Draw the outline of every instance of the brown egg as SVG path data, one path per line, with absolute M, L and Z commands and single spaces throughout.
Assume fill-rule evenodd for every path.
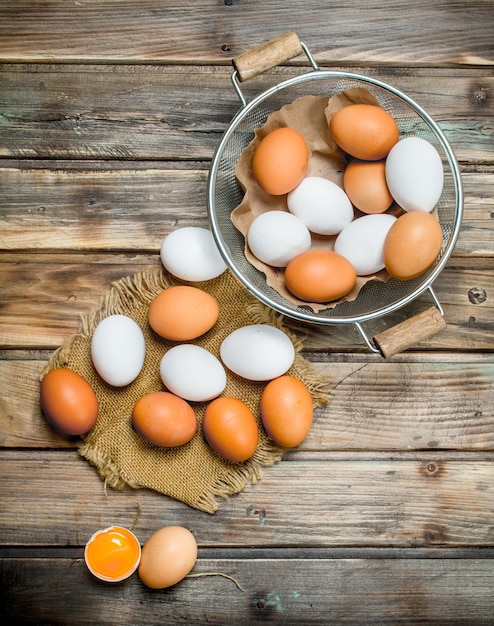
M 204 436 L 211 448 L 224 458 L 234 462 L 243 462 L 252 456 L 256 450 L 258 444 L 259 432 L 257 422 L 250 408 L 239 399 L 231 397 L 219 397 L 211 402 L 207 407 L 203 419 L 203 430 Z
M 169 526 L 160 529 L 150 536 L 142 548 L 140 564 L 138 570 L 138 574 L 142 582 L 147 586 L 154 589 L 161 589 L 169 587 L 178 583 L 191 571 L 197 561 L 197 543 L 193 534 L 186 528 L 179 526 Z
M 307 169 L 309 156 L 308 148 L 304 138 L 299 132 L 292 128 L 282 127 L 268 133 L 259 143 L 252 157 L 252 173 L 255 180 L 266 193 L 273 195 L 283 195 L 294 189 L 304 177 Z
M 82 435 L 86 433 L 95 425 L 99 410 L 98 399 L 92 387 L 84 378 L 74 371 L 66 368 L 57 368 L 48 372 L 42 380 L 40 388 L 40 400 L 41 408 L 45 416 L 54 429 L 66 435 Z
M 270 437 L 277 445 L 290 448 L 299 445 L 306 437 L 310 430 L 313 420 L 313 402 L 309 391 L 304 383 L 290 375 L 284 375 L 270 381 L 265 388 L 261 397 L 260 409 L 263 426 Z
M 329 127 L 331 135 L 340 148 L 353 157 L 363 160 L 375 160 L 384 159 L 392 147 L 398 142 L 399 132 L 396 122 L 392 116 L 379 106 L 367 104 L 353 104 L 344 107 L 336 112 L 331 119 Z
M 385 266 L 390 275 L 401 280 L 413 279 L 421 274 L 433 264 L 441 249 L 443 238 L 441 226 L 435 217 L 429 213 L 417 210 L 406 213 L 399 217 L 389 230 L 385 240 L 383 249 Z
M 219 306 L 217 300 L 207 292 L 198 288 L 190 286 L 175 286 L 164 290 L 153 300 L 149 308 L 148 317 L 151 328 L 162 337 L 174 341 L 190 341 L 204 334 L 214 326 L 219 316 Z
M 323 303 L 338 299 L 349 293 L 356 284 L 356 271 L 348 260 L 334 251 L 320 249 L 312 249 L 298 255 L 287 265 L 285 272 L 285 283 L 290 292 L 300 299 L 308 302 Z
M 163 391 L 147 393 L 135 403 L 132 413 L 132 422 L 136 431 L 151 444 L 164 447 L 174 447 L 183 445 L 191 440 L 197 431 L 197 418 L 191 405 L 183 399 L 171 393 Z
M 383 213 L 391 206 L 393 199 L 387 186 L 385 172 L 385 160 L 369 161 L 353 160 L 348 163 L 345 169 L 343 176 L 343 183 L 344 189 L 354 206 L 361 211 L 367 214 Z

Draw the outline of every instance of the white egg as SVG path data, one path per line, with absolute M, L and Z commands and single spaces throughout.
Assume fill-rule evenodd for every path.
M 291 340 L 281 329 L 265 324 L 255 324 L 238 328 L 224 339 L 220 347 L 220 355 L 223 362 L 231 371 L 244 378 L 256 381 L 264 381 L 273 379 L 285 373 L 291 366 L 295 357 L 295 351 Z
M 444 183 L 444 170 L 440 155 L 433 145 L 420 137 L 407 137 L 395 144 L 387 156 L 385 169 L 388 188 L 395 201 L 406 211 L 421 210 L 425 212 L 431 212 L 440 199 Z
M 209 351 L 199 346 L 192 344 L 180 344 L 167 351 L 160 362 L 160 372 L 163 383 L 169 391 L 186 400 L 197 402 L 208 401 L 220 395 L 226 386 L 226 372 L 220 361 Z
M 144 362 L 146 348 L 144 335 L 138 324 L 131 317 L 116 314 L 103 319 L 97 326 L 91 338 L 91 357 L 96 370 L 103 380 L 115 387 L 122 387 L 128 385 L 137 377 L 141 370 Z
M 289 212 L 274 210 L 262 213 L 255 218 L 249 228 L 247 235 L 247 241 L 250 249 L 256 258 L 269 265 L 276 267 L 284 267 L 297 255 L 308 250 L 311 244 L 311 236 L 309 230 L 299 218 Z
M 289 211 L 303 222 L 311 232 L 323 235 L 336 235 L 348 224 L 353 220 L 354 214 L 352 203 L 344 190 L 335 183 L 321 177 L 312 176 L 304 178 L 300 184 L 287 195 L 287 203 Z
M 372 214 L 358 218 L 345 227 L 337 237 L 334 246 L 334 251 L 345 257 L 355 268 L 357 275 L 364 276 L 376 273 L 385 268 L 383 252 L 384 242 L 389 230 L 397 218 L 389 214 Z
M 210 280 L 222 274 L 226 269 L 226 265 L 217 247 L 212 234 L 208 229 L 199 227 L 183 227 L 172 232 L 163 240 L 160 251 L 160 255 L 163 266 L 172 274 L 180 279 L 194 282 Z

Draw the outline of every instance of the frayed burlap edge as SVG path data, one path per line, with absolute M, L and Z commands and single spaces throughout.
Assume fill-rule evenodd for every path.
M 47 364 L 41 371 L 40 379 L 51 369 L 65 366 L 75 339 L 79 336 L 86 338 L 90 337 L 99 323 L 110 314 L 127 314 L 133 305 L 149 303 L 164 289 L 179 284 L 186 284 L 167 273 L 161 266 L 156 265 L 147 268 L 137 274 L 120 279 L 112 283 L 110 289 L 97 305 L 81 316 L 78 331 L 56 350 Z M 282 460 L 287 449 L 269 443 L 261 443 L 252 458 L 240 465 L 232 465 L 227 473 L 220 475 L 207 491 L 201 494 L 192 506 L 212 514 L 218 510 L 218 498 L 225 499 L 232 495 L 239 493 L 249 484 L 255 484 L 262 479 L 262 467 L 271 466 Z M 267 323 L 282 329 L 291 339 L 295 348 L 295 359 L 293 367 L 303 380 L 312 396 L 315 406 L 327 404 L 330 400 L 332 395 L 327 379 L 299 354 L 304 344 L 301 339 L 284 327 L 282 316 L 259 301 L 254 301 L 247 307 L 252 323 Z M 105 484 L 116 490 L 122 490 L 127 487 L 138 489 L 144 487 L 127 475 L 114 462 L 93 445 L 90 433 L 82 439 L 77 452 L 96 468 L 100 477 L 104 480 Z
M 77 333 L 71 337 L 55 351 L 49 362 L 42 370 L 41 377 L 48 371 L 65 363 L 70 352 L 72 344 L 78 335 L 86 338 L 91 336 L 98 324 L 109 315 L 118 314 L 128 314 L 129 308 L 136 304 L 150 303 L 155 296 L 168 287 L 181 283 L 175 280 L 158 266 L 151 266 L 134 275 L 125 277 L 113 282 L 108 292 L 102 297 L 97 305 L 81 315 Z

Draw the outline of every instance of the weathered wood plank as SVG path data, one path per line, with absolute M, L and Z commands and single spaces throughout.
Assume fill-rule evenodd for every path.
M 143 265 L 132 258 L 129 263 L 121 257 L 121 264 L 96 261 L 97 257 L 83 259 L 63 258 L 57 257 L 57 263 L 50 262 L 50 255 L 30 256 L 24 255 L 13 263 L 0 263 L 0 281 L 2 296 L 2 325 L 0 329 L 0 345 L 7 348 L 55 348 L 77 330 L 80 315 L 97 305 L 101 297 L 107 293 L 113 280 L 134 274 L 143 269 Z M 446 267 L 435 282 L 434 289 L 445 311 L 448 328 L 421 344 L 418 348 L 462 350 L 492 349 L 494 345 L 492 302 L 488 295 L 493 289 L 492 259 L 478 259 L 475 264 L 463 268 L 458 260 L 458 267 Z M 368 350 L 353 325 L 322 326 L 287 322 L 306 337 L 307 350 L 330 351 L 358 349 Z M 366 324 L 366 329 L 370 336 L 387 325 L 393 325 L 431 305 L 430 298 L 424 295 L 413 303 L 389 316 Z M 158 246 L 154 257 L 145 255 L 145 262 L 159 263 Z
M 391 2 L 301 3 L 294 0 L 177 2 L 166 0 L 1 1 L 0 8 L 0 348 L 0 615 L 5 623 L 74 624 L 333 623 L 337 624 L 492 623 L 494 612 L 494 411 L 493 253 L 492 238 L 494 144 L 492 2 Z M 293 27 L 322 66 L 372 75 L 404 91 L 428 111 L 445 132 L 460 162 L 465 190 L 465 219 L 457 247 L 434 288 L 445 309 L 447 330 L 389 361 L 368 352 L 355 328 L 308 326 L 286 321 L 304 336 L 305 353 L 335 392 L 331 404 L 318 410 L 309 438 L 274 467 L 264 468 L 262 480 L 221 503 L 213 517 L 151 491 L 107 489 L 94 468 L 77 454 L 77 442 L 55 435 L 40 413 L 38 375 L 49 356 L 77 328 L 79 315 L 97 303 L 113 281 L 157 262 L 161 239 L 177 226 L 206 225 L 206 178 L 216 146 L 241 105 L 230 82 L 231 58 Z M 223 576 L 192 578 L 169 590 L 154 592 L 144 587 L 136 576 L 115 588 L 93 580 L 81 559 L 85 542 L 96 529 L 116 523 L 132 527 L 142 542 L 159 527 L 175 523 L 192 529 L 200 547 L 195 573 L 220 572 L 236 577 L 244 592 Z M 279 82 L 307 71 L 307 61 L 303 55 L 241 86 L 248 99 Z M 370 335 L 432 304 L 427 295 L 383 320 L 365 323 Z
M 63 250 L 148 252 L 158 250 L 164 237 L 171 231 L 184 226 L 207 226 L 207 169 L 117 169 L 93 170 L 86 162 L 82 170 L 0 167 L 0 182 L 2 189 L 2 203 L 0 207 L 0 247 L 4 250 Z M 465 209 L 460 236 L 454 251 L 455 256 L 492 256 L 494 231 L 491 216 L 494 212 L 494 178 L 491 167 L 479 172 L 463 172 L 462 177 L 465 200 Z
M 421 560 L 389 559 L 312 559 L 234 558 L 229 559 L 201 558 L 200 551 L 193 573 L 222 572 L 235 578 L 243 589 L 237 588 L 232 580 L 219 576 L 205 576 L 186 579 L 172 588 L 160 591 L 147 589 L 136 576 L 115 587 L 98 583 L 90 578 L 83 560 L 62 558 L 6 559 L 1 564 L 0 616 L 9 623 L 94 624 L 94 607 L 98 606 L 98 624 L 196 624 L 213 623 L 218 625 L 279 623 L 395 624 L 428 623 L 490 625 L 494 611 L 494 569 L 491 560 L 458 559 L 452 563 L 449 559 Z
M 365 1 L 309 7 L 294 0 L 288 0 L 281 5 L 276 1 L 243 3 L 236 0 L 221 3 L 211 0 L 189 4 L 186 11 L 182 4 L 172 1 L 143 0 L 138 5 L 128 0 L 116 0 L 109 5 L 101 0 L 67 3 L 60 0 L 41 6 L 37 3 L 4 0 L 0 7 L 0 47 L 2 60 L 54 60 L 69 61 L 83 57 L 93 61 L 183 61 L 224 62 L 285 31 L 295 29 L 319 58 L 347 62 L 364 61 L 370 64 L 402 61 L 426 64 L 492 64 L 494 60 L 492 37 L 492 5 L 484 2 L 471 2 L 466 12 L 463 3 L 449 2 L 433 5 L 424 0 L 414 3 L 412 12 L 408 2 L 383 2 Z
M 478 363 L 458 360 L 429 362 L 408 360 L 385 362 L 376 360 L 343 362 L 326 356 L 323 362 L 314 362 L 314 368 L 327 379 L 328 389 L 334 390 L 331 404 L 317 409 L 314 424 L 306 440 L 293 452 L 295 460 L 298 452 L 450 450 L 494 450 L 494 361 L 490 358 L 478 359 Z M 39 373 L 46 362 L 26 360 L 2 360 L 0 364 L 0 447 L 47 448 L 75 447 L 78 440 L 69 440 L 53 432 L 40 412 L 39 401 Z
M 240 108 L 240 102 L 230 81 L 231 68 L 215 67 L 108 66 L 68 65 L 0 65 L 0 101 L 2 113 L 0 131 L 0 156 L 17 158 L 116 159 L 175 159 L 184 160 L 211 159 L 224 131 Z M 413 69 L 409 67 L 377 69 L 355 66 L 347 70 L 371 75 L 400 89 L 424 108 L 442 127 L 459 160 L 483 163 L 493 160 L 493 109 L 489 94 L 494 90 L 494 78 L 490 69 Z M 248 99 L 287 78 L 304 73 L 307 69 L 279 68 L 241 86 Z
M 0 210 L 1 228 L 0 241 L 2 249 L 20 249 L 55 250 L 62 245 L 65 250 L 105 250 L 116 249 L 138 252 L 158 250 L 165 235 L 180 226 L 207 226 L 206 188 L 207 170 L 153 170 L 97 171 L 29 170 L 8 168 L 0 170 L 4 202 Z
M 254 485 L 249 485 L 239 494 L 219 503 L 219 509 L 213 516 L 151 491 L 129 490 L 108 493 L 92 467 L 73 451 L 29 452 L 3 451 L 0 457 L 0 484 L 2 496 L 2 515 L 0 521 L 0 540 L 4 546 L 83 545 L 95 530 L 115 523 L 130 526 L 137 518 L 136 535 L 144 537 L 163 525 L 185 524 L 194 531 L 200 546 L 343 547 L 440 547 L 492 545 L 492 517 L 494 513 L 494 464 L 474 454 L 470 460 L 434 459 L 433 452 L 428 460 L 362 460 L 284 461 L 263 471 L 263 479 Z

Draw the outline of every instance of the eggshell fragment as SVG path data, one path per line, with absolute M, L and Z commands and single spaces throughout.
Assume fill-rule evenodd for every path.
M 132 413 L 132 422 L 135 429 L 145 440 L 154 445 L 165 447 L 175 447 L 183 445 L 191 440 L 197 431 L 197 419 L 193 408 L 183 399 L 171 393 L 163 391 L 149 393 L 143 396 L 135 403 Z
M 225 459 L 234 462 L 242 462 L 250 458 L 256 450 L 258 444 L 259 434 L 257 422 L 250 408 L 242 401 L 236 398 L 220 397 L 212 401 L 207 407 L 203 419 L 203 432 L 206 440 L 212 449 Z
M 444 170 L 439 153 L 431 143 L 419 137 L 408 137 L 399 141 L 391 150 L 386 160 L 386 178 L 388 187 L 396 202 L 406 211 L 418 210 L 427 212 L 431 212 L 438 202 L 442 193 L 444 181 Z
M 157 334 L 164 338 L 174 341 L 190 341 L 202 335 L 212 328 L 218 319 L 220 310 L 217 300 L 211 295 L 205 291 L 192 286 L 173 286 L 163 291 L 155 297 L 149 308 L 148 317 L 150 325 Z
M 333 235 L 338 233 L 355 217 L 351 201 L 345 191 L 335 183 L 327 179 L 316 176 L 306 176 L 297 187 L 287 195 L 287 205 L 290 212 L 301 220 L 311 232 L 323 235 Z
M 212 234 L 208 229 L 199 227 L 184 227 L 171 232 L 163 240 L 160 250 L 160 256 L 163 266 L 172 274 L 180 279 L 195 282 L 210 280 L 222 274 L 226 269 L 226 265 L 217 247 Z
M 440 224 L 432 214 L 421 211 L 412 211 L 399 217 L 390 229 L 386 237 L 383 251 L 386 268 L 390 275 L 398 279 L 405 280 L 417 277 L 432 265 L 440 252 L 443 240 L 443 234 Z
M 96 327 L 91 340 L 91 357 L 96 370 L 103 380 L 116 387 L 123 387 L 133 382 L 140 372 L 144 363 L 146 349 L 144 336 L 140 327 L 133 319 L 125 315 L 116 314 L 103 319 Z
M 289 375 L 285 375 L 268 382 L 261 396 L 260 408 L 262 423 L 268 435 L 278 445 L 289 448 L 297 446 L 305 439 L 311 428 L 313 421 L 313 402 L 309 391 L 303 382 Z
M 309 152 L 304 138 L 296 129 L 285 127 L 274 130 L 267 134 L 259 143 L 254 152 L 252 159 L 252 173 L 255 180 L 266 193 L 274 195 L 284 195 L 296 187 L 305 175 L 308 166 Z
M 261 381 L 269 380 L 285 373 L 292 366 L 295 356 L 295 350 L 291 340 L 282 330 L 267 324 L 253 324 L 236 329 L 225 338 L 220 347 L 220 356 L 224 364 L 237 375 L 250 380 Z
M 226 372 L 220 361 L 209 351 L 199 346 L 192 344 L 180 344 L 167 351 L 160 362 L 160 372 L 163 383 L 169 391 L 188 401 L 197 402 L 209 401 L 221 394 L 226 386 Z
M 97 420 L 99 409 L 98 399 L 92 387 L 84 378 L 74 371 L 66 368 L 55 368 L 45 375 L 40 386 L 40 403 L 42 411 L 49 422 L 56 431 L 72 436 L 85 434 L 94 426 Z
M 98 531 L 90 538 L 85 547 L 84 555 L 86 564 L 90 572 L 97 578 L 106 582 L 116 583 L 129 578 L 138 568 L 141 556 L 141 547 L 135 535 L 125 528 L 116 526 L 111 527 Z
M 186 528 L 179 526 L 169 526 L 160 529 L 150 536 L 142 548 L 141 558 L 138 570 L 138 574 L 142 582 L 148 587 L 154 589 L 161 589 L 173 586 L 185 578 L 193 568 L 197 559 L 197 543 L 193 534 Z

